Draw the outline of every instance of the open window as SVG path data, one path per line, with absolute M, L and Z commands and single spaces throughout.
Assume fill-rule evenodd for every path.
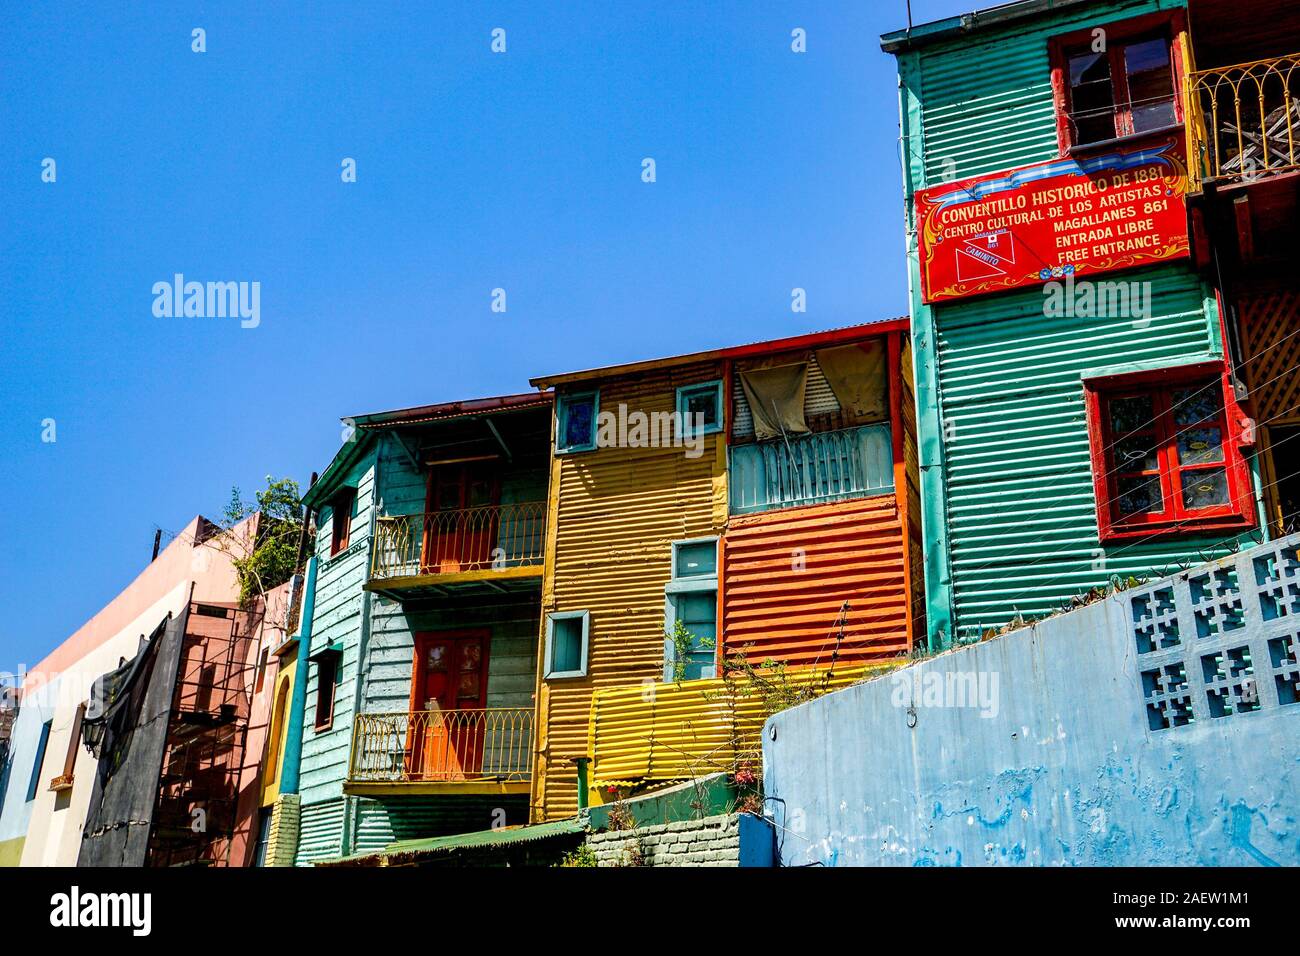
M 717 558 L 718 542 L 716 538 L 702 538 L 672 543 L 672 577 L 665 590 L 665 682 L 711 678 L 717 675 Z
M 1181 83 L 1183 68 L 1180 40 L 1183 28 L 1180 15 L 1155 14 L 1057 37 L 1052 41 L 1053 85 L 1057 103 L 1059 141 L 1062 153 L 1127 138 L 1177 129 L 1183 122 Z
M 334 715 L 336 692 L 341 672 L 342 652 L 341 645 L 336 644 L 323 649 L 311 658 L 317 665 L 317 678 L 314 731 L 321 732 L 331 729 Z
M 1249 423 L 1228 397 L 1220 362 L 1180 369 L 1088 380 L 1085 385 L 1100 536 L 1102 541 L 1162 534 L 1191 534 L 1250 529 L 1256 522 L 1251 475 L 1241 449 Z
M 588 663 L 589 645 L 590 615 L 586 610 L 585 611 L 553 612 L 547 615 L 544 672 L 545 679 L 577 678 L 586 676 Z
M 336 555 L 347 549 L 349 543 L 351 522 L 356 498 L 356 490 L 352 488 L 345 488 L 337 493 L 331 501 L 331 522 L 332 526 L 331 537 L 330 556 Z
M 42 726 L 39 737 L 35 759 L 26 794 L 26 803 L 34 800 L 38 792 L 43 764 L 48 746 L 49 738 L 52 731 L 52 721 L 46 721 Z
M 88 705 L 84 702 L 78 706 L 75 713 L 71 732 L 66 752 L 62 773 L 50 782 L 49 789 L 55 792 L 59 792 L 71 789 L 74 783 L 75 764 L 80 742 L 83 723 Z

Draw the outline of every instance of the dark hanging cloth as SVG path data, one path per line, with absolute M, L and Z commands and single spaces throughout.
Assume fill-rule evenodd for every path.
M 180 614 L 162 622 L 132 660 L 96 680 L 83 724 L 83 742 L 98 758 L 97 774 L 82 837 L 77 866 L 145 866 L 153 812 L 156 804 L 175 687 L 188 617 L 188 604 Z

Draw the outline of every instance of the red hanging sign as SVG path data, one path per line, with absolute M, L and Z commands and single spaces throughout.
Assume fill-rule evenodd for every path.
M 1085 159 L 1058 160 L 932 187 L 917 193 L 916 203 L 923 302 L 935 303 L 1026 287 L 1073 276 L 1077 280 L 1095 274 L 1173 260 L 1190 255 L 1186 198 L 1188 179 L 1178 140 L 1143 148 L 1112 152 Z

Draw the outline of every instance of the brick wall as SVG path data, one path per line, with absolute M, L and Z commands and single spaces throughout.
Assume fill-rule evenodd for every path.
M 740 862 L 740 827 L 738 815 L 717 815 L 702 819 L 648 826 L 626 831 L 608 831 L 591 835 L 586 843 L 595 854 L 598 866 L 632 865 L 639 852 L 645 866 L 700 866 L 737 867 Z

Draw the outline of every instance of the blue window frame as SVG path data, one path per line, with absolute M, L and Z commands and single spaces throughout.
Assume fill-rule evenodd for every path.
M 588 611 L 567 612 L 551 612 L 547 618 L 545 656 L 545 679 L 557 679 L 583 677 L 587 674 L 590 619 Z
M 717 538 L 703 538 L 674 542 L 672 546 L 672 577 L 665 589 L 665 681 L 705 679 L 716 676 L 718 648 L 717 631 Z M 688 641 L 683 643 L 673 639 L 679 622 L 688 634 Z
M 558 396 L 557 402 L 557 418 L 556 451 L 562 453 L 589 451 L 596 449 L 597 423 L 599 412 L 599 391 L 588 391 Z
M 719 432 L 723 429 L 723 384 L 721 380 L 680 387 L 676 391 L 676 412 L 684 434 L 695 434 L 695 423 L 699 417 L 703 417 L 703 427 L 700 431 L 701 435 Z
M 46 721 L 42 726 L 40 733 L 34 765 L 32 771 L 26 796 L 26 801 L 30 802 L 34 800 L 38 791 L 43 763 L 52 729 L 52 721 Z

